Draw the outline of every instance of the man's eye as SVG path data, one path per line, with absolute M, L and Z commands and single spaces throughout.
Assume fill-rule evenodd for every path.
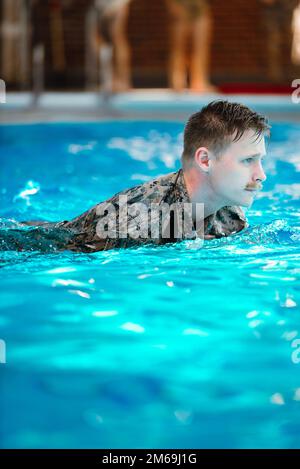
M 246 163 L 251 163 L 253 160 L 252 156 L 251 158 L 247 158 L 242 161 Z

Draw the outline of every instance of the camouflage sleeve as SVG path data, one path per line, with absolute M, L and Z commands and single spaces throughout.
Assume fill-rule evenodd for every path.
M 239 232 L 248 226 L 247 222 L 246 217 L 242 208 L 238 206 L 227 206 L 217 211 L 211 228 L 207 234 L 214 235 L 215 237 L 219 237 L 228 236 Z
M 64 249 L 71 237 L 71 233 L 63 228 L 63 222 L 59 223 L 43 222 L 27 222 L 23 223 L 19 223 L 18 227 L 2 230 L 0 230 L 0 251 L 10 250 L 25 251 L 39 251 L 48 252 L 62 250 Z
M 8 230 L 10 234 L 6 233 L 5 242 L 5 246 L 2 238 L 1 246 L 7 248 L 21 250 L 40 250 L 44 251 L 59 250 L 69 250 L 77 252 L 93 252 L 115 248 L 120 246 L 119 240 L 109 237 L 102 238 L 97 235 L 96 227 L 101 216 L 98 216 L 97 211 L 98 204 L 70 221 L 55 222 L 33 221 L 26 221 L 19 224 L 21 229 Z
M 231 225 L 235 232 L 239 232 L 245 228 L 247 228 L 248 224 L 246 216 L 243 210 L 240 206 L 230 206 L 232 207 L 227 207 L 228 214 L 230 217 L 230 221 Z
M 108 235 L 104 237 L 99 236 L 99 232 L 97 232 L 97 225 L 101 219 L 104 219 L 105 215 L 105 202 L 101 204 L 98 204 L 82 214 L 65 224 L 65 228 L 69 229 L 73 234 L 69 242 L 66 244 L 65 249 L 80 252 L 94 252 L 111 249 L 118 247 L 122 247 L 120 245 L 119 239 Z M 101 205 L 103 215 L 99 215 L 98 210 Z

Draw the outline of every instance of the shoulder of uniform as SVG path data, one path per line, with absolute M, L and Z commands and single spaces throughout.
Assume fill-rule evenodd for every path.
M 174 181 L 175 175 L 178 173 L 169 173 L 169 174 L 161 176 L 144 183 L 125 190 L 120 192 L 116 194 L 110 199 L 106 201 L 118 205 L 118 201 L 121 196 L 127 197 L 127 202 L 130 203 L 145 202 L 148 200 L 153 202 L 160 198 L 169 188 Z

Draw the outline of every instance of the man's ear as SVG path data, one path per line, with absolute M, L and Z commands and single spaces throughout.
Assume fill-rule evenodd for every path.
M 195 160 L 196 165 L 201 168 L 202 171 L 207 172 L 209 171 L 210 167 L 210 157 L 209 150 L 205 147 L 199 147 L 195 152 L 194 158 Z

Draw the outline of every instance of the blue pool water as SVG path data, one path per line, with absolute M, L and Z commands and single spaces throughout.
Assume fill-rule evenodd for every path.
M 6 364 L 0 364 L 0 446 L 7 448 L 254 448 L 300 448 L 300 325 L 299 316 L 300 294 L 300 182 L 299 124 L 278 123 L 273 125 L 273 133 L 265 166 L 268 176 L 263 191 L 247 214 L 250 228 L 234 237 L 208 242 L 201 248 L 196 241 L 167 247 L 115 250 L 93 254 L 0 251 L 0 338 L 6 342 Z M 15 220 L 43 219 L 52 221 L 70 219 L 120 190 L 179 168 L 183 123 L 129 121 L 86 124 L 9 125 L 0 127 L 0 228 L 2 236 L 15 226 Z

